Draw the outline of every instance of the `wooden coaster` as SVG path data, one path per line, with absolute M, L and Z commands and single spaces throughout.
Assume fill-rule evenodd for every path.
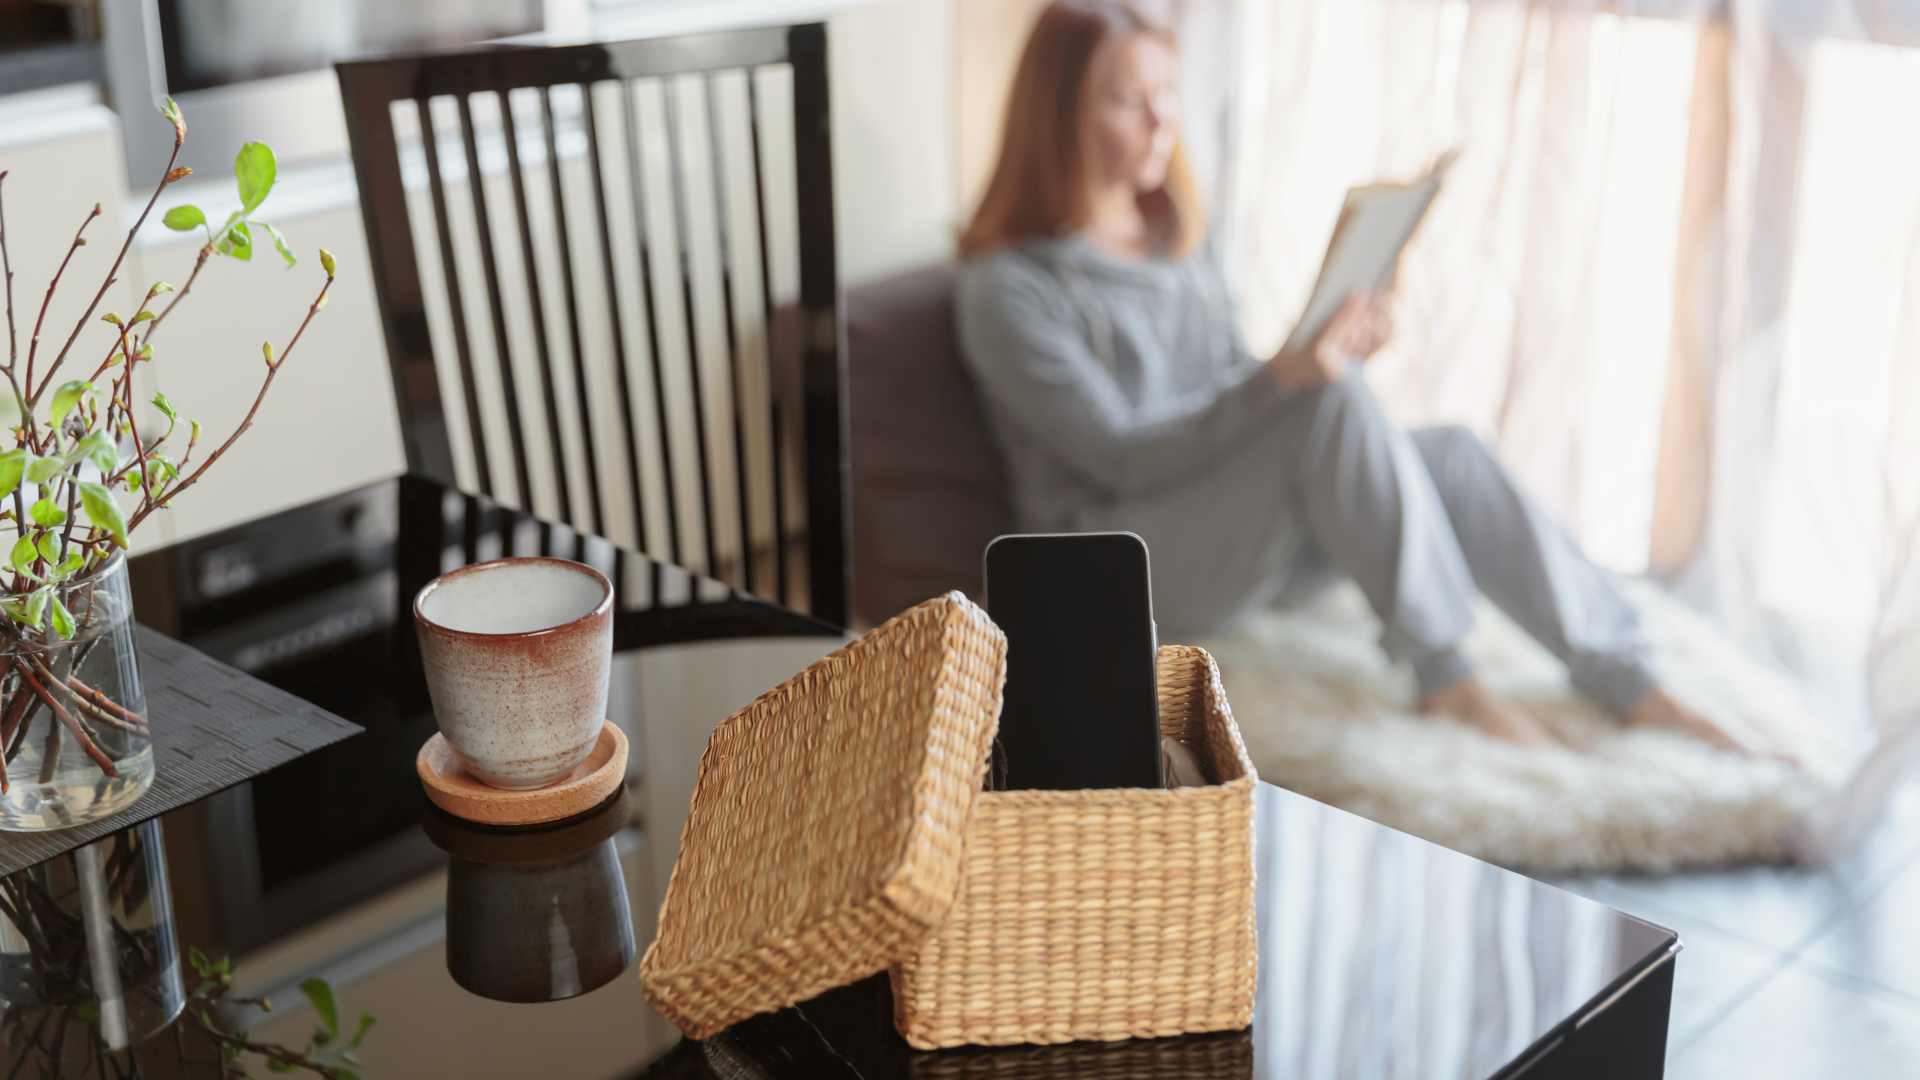
M 420 748 L 415 767 L 430 801 L 448 813 L 466 820 L 489 825 L 531 825 L 561 820 L 595 808 L 624 781 L 629 743 L 619 727 L 606 721 L 589 757 L 562 781 L 544 788 L 516 791 L 490 787 L 467 773 L 442 735 L 437 732 Z

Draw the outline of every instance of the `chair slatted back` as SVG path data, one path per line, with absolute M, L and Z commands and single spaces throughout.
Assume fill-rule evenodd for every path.
M 836 277 L 825 28 L 815 24 L 628 42 L 556 47 L 508 47 L 337 65 L 409 469 L 672 562 L 843 627 L 847 621 L 847 532 L 843 334 Z

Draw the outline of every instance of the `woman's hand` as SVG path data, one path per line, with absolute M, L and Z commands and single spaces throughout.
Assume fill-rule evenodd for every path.
M 1385 293 L 1362 291 L 1349 295 L 1306 350 L 1277 353 L 1269 362 L 1269 370 L 1289 388 L 1309 388 L 1325 385 L 1339 378 L 1352 362 L 1368 359 L 1391 339 L 1392 325 L 1389 296 Z

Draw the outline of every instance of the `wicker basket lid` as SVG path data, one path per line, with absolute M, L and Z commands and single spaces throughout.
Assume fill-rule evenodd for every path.
M 916 606 L 821 660 L 724 721 L 708 740 L 654 940 L 639 966 L 644 992 L 651 1003 L 690 1037 L 703 1038 L 752 1015 L 779 1009 L 874 974 L 913 954 L 955 900 L 966 825 L 984 776 L 1001 703 L 1006 651 L 1005 638 L 978 607 L 955 591 Z

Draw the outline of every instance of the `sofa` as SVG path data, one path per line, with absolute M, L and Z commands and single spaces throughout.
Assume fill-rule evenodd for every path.
M 941 263 L 849 288 L 843 298 L 847 351 L 848 451 L 850 474 L 852 608 L 856 625 L 872 625 L 927 598 L 956 587 L 979 599 L 984 546 L 995 536 L 1013 529 L 1013 515 L 1004 463 L 992 438 L 977 391 L 959 355 L 954 319 L 955 266 Z

